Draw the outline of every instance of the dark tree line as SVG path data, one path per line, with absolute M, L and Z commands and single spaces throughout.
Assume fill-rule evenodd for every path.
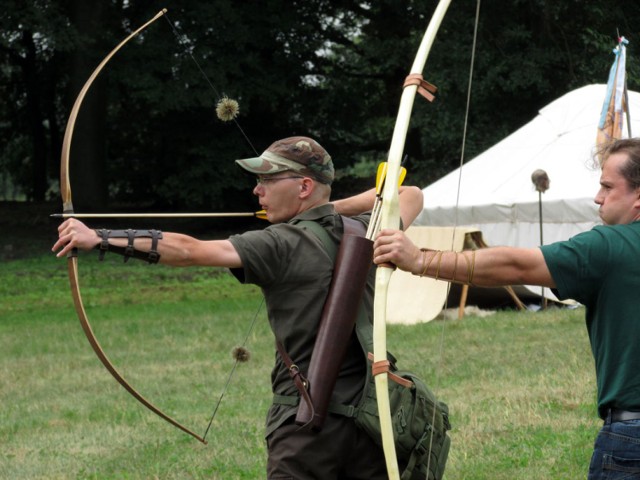
M 403 82 L 437 1 L 398 1 L 301 0 L 279 1 L 184 0 L 169 7 L 168 18 L 175 26 L 178 37 L 167 21 L 159 19 L 119 53 L 89 91 L 77 122 L 72 149 L 72 183 L 77 210 L 98 210 L 117 205 L 137 209 L 250 209 L 253 203 L 247 191 L 251 181 L 234 166 L 233 159 L 261 152 L 273 139 L 300 133 L 317 137 L 331 153 L 342 178 L 335 184 L 338 195 L 370 183 L 374 165 L 386 158 Z M 125 36 L 165 6 L 161 3 L 117 0 L 40 0 L 32 2 L 0 0 L 0 91 L 2 95 L 0 122 L 0 199 L 17 186 L 32 200 L 56 199 L 59 153 L 67 117 L 76 95 L 96 65 Z M 465 156 L 468 160 L 531 119 L 542 106 L 576 87 L 606 81 L 618 30 L 628 38 L 628 88 L 640 89 L 638 57 L 640 6 L 636 0 L 619 1 L 484 0 L 481 6 Z M 457 166 L 459 161 L 475 18 L 476 1 L 453 0 L 437 38 L 423 76 L 440 89 L 435 103 L 416 103 L 407 143 L 411 184 L 426 185 Z M 221 95 L 236 99 L 240 104 L 239 128 L 216 118 L 215 106 Z M 353 175 L 365 176 L 363 182 L 354 184 Z

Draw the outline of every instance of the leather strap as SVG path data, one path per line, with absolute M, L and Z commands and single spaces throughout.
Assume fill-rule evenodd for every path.
M 411 74 L 407 76 L 403 85 L 403 88 L 412 85 L 417 85 L 417 92 L 431 103 L 435 99 L 435 95 L 434 95 L 437 91 L 437 87 L 423 79 L 423 76 L 420 74 Z
M 402 386 L 409 389 L 414 388 L 413 382 L 394 373 L 390 369 L 391 361 L 385 360 L 378 362 L 373 362 L 373 354 L 369 351 L 368 356 L 369 360 L 372 361 L 372 375 L 377 375 L 383 373 L 387 373 L 389 379 Z
M 298 366 L 294 363 L 279 340 L 276 340 L 276 345 L 279 353 L 286 366 L 293 381 L 301 396 L 312 411 L 314 407 L 308 392 L 308 381 L 300 371 Z

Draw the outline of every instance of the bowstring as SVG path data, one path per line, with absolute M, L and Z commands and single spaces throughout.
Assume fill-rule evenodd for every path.
M 466 144 L 469 117 L 471 100 L 471 95 L 477 43 L 477 38 L 481 0 L 477 0 L 476 12 L 471 56 L 469 74 L 469 78 L 466 103 L 465 114 L 461 147 L 461 152 L 459 164 L 459 169 L 456 199 L 454 214 L 454 232 L 458 225 L 458 211 L 462 180 L 462 169 L 464 164 Z M 452 237 L 452 248 L 453 250 L 454 239 Z
M 451 241 L 451 250 L 454 251 L 455 239 L 455 233 L 458 226 L 458 211 L 462 181 L 462 172 L 465 156 L 466 142 L 468 127 L 471 101 L 471 97 L 475 59 L 481 2 L 481 0 L 477 0 L 474 27 L 469 73 L 463 130 L 460 155 L 454 218 L 454 226 Z M 444 358 L 446 321 L 442 321 L 438 350 L 438 360 L 435 370 L 434 391 L 438 391 L 441 379 L 441 373 L 444 367 Z M 430 436 L 428 451 L 430 453 L 432 450 L 434 430 L 432 428 Z M 447 294 L 444 308 L 448 309 L 448 299 L 451 286 L 451 282 L 448 282 Z M 433 409 L 432 424 L 435 425 L 436 415 L 436 409 Z M 427 472 L 429 470 L 431 455 L 429 454 L 427 465 Z
M 218 410 L 229 386 L 233 376 L 240 361 L 240 359 L 236 356 L 234 364 L 228 376 L 223 389 L 217 401 L 207 427 L 203 435 L 203 439 L 205 439 L 211 427 Z M 249 328 L 241 345 L 241 349 L 245 347 L 253 330 L 260 312 L 264 303 L 264 297 L 262 297 L 261 301 L 257 308 Z
M 190 57 L 218 100 L 224 98 L 219 92 L 194 55 L 193 51 L 195 47 L 187 35 L 180 32 L 174 22 L 171 21 L 166 13 L 164 17 L 167 21 L 178 42 L 178 44 L 184 46 L 184 52 Z M 236 356 L 234 363 L 225 383 L 224 387 L 215 405 L 213 412 L 203 435 L 203 439 L 206 439 L 222 401 L 226 393 L 240 361 Z M 245 347 L 254 328 L 259 314 L 264 304 L 264 297 L 263 297 L 256 311 L 243 341 L 241 348 Z M 256 156 L 260 156 L 258 152 L 237 119 L 233 118 L 232 120 Z
M 177 26 L 171 21 L 166 13 L 165 13 L 164 17 L 169 24 L 172 31 L 176 37 L 179 44 L 184 46 L 184 52 L 190 57 L 205 80 L 216 96 L 218 100 L 222 99 L 223 97 L 216 88 L 196 58 L 193 53 L 194 47 L 192 42 L 187 35 L 179 32 Z M 244 138 L 257 157 L 259 154 L 247 135 L 235 117 L 232 120 Z

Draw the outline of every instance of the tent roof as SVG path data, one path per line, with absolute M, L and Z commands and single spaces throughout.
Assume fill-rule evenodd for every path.
M 458 212 L 462 215 L 457 225 L 473 224 L 480 225 L 485 222 L 510 221 L 538 221 L 538 194 L 531 180 L 531 175 L 535 169 L 544 169 L 550 177 L 550 189 L 541 196 L 545 207 L 545 222 L 597 222 L 597 208 L 593 201 L 599 182 L 599 171 L 591 167 L 598 123 L 607 85 L 589 85 L 570 92 L 544 107 L 532 121 L 464 165 L 460 182 Z M 459 168 L 424 189 L 425 209 L 418 222 L 430 225 L 453 225 L 451 209 L 455 208 L 458 191 Z M 629 100 L 633 131 L 640 132 L 640 121 L 632 117 L 634 113 L 640 116 L 640 93 L 629 91 Z

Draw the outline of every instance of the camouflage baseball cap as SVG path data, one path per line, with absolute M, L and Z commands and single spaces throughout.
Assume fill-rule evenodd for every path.
M 334 178 L 334 167 L 330 156 L 322 146 L 312 139 L 307 137 L 297 136 L 276 141 L 265 150 L 259 157 L 236 160 L 237 164 L 249 172 L 256 174 L 273 174 L 285 171 L 293 171 L 305 176 L 311 177 L 324 184 L 331 184 Z

